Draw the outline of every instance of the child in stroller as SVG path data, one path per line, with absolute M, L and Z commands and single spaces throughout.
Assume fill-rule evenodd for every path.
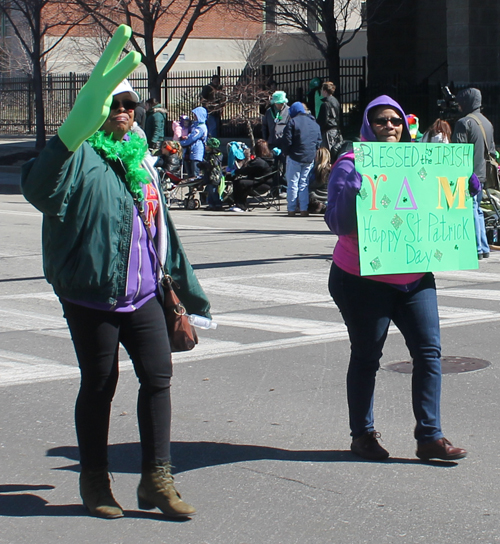
M 198 195 L 203 186 L 203 182 L 202 178 L 197 178 L 182 180 L 182 148 L 178 141 L 164 141 L 161 145 L 160 151 L 155 166 L 158 170 L 162 189 L 163 190 L 169 207 L 175 202 L 187 209 L 195 209 L 200 207 L 200 201 Z M 187 193 L 184 192 L 184 188 L 188 189 Z

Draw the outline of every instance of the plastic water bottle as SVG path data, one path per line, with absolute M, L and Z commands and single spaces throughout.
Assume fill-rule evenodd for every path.
M 200 316 L 195 314 L 190 314 L 188 318 L 189 323 L 195 327 L 203 329 L 217 329 L 217 323 L 210 319 L 205 317 Z

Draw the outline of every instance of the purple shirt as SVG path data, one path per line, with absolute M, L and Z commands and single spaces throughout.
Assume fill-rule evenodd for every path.
M 137 209 L 134 205 L 133 214 L 133 228 L 127 274 L 126 296 L 117 297 L 117 302 L 114 306 L 104 303 L 91 303 L 73 300 L 69 300 L 69 302 L 98 310 L 122 312 L 131 312 L 139 308 L 156 295 L 157 289 L 157 264 L 158 260 L 150 241 L 142 220 L 138 213 Z M 146 218 L 150 224 L 150 230 L 154 239 L 156 232 L 156 220 L 159 203 L 159 194 L 153 183 L 142 186 L 145 197 L 143 204 Z

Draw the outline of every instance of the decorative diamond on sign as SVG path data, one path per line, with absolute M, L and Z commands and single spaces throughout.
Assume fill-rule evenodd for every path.
M 396 230 L 403 224 L 403 220 L 396 214 L 391 221 L 391 223 Z
M 364 200 L 368 197 L 368 193 L 367 193 L 366 189 L 363 188 L 359 193 L 359 197 L 360 196 L 362 200 Z
M 427 174 L 427 173 L 424 167 L 422 167 L 419 171 L 418 173 L 421 179 L 424 180 L 426 178 Z
M 436 250 L 435 254 L 434 252 L 434 257 L 440 262 L 443 256 L 443 253 L 438 250 Z
M 355 160 L 358 161 L 363 162 L 364 160 L 364 153 L 362 149 L 360 148 L 356 148 L 354 151 L 355 156 Z
M 389 205 L 391 201 L 387 195 L 384 195 L 381 201 L 381 205 L 385 208 L 387 208 Z
M 382 265 L 378 257 L 376 258 L 370 262 L 371 268 L 372 266 L 373 271 L 375 271 L 381 268 Z

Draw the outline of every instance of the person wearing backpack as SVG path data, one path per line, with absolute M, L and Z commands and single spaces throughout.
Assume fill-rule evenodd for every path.
M 452 143 L 474 143 L 474 172 L 479 179 L 483 188 L 487 177 L 487 159 L 488 154 L 495 158 L 494 130 L 491 122 L 481 113 L 482 97 L 480 90 L 475 88 L 466 88 L 457 93 L 456 99 L 464 116 L 456 122 L 452 136 Z M 482 190 L 474 198 L 473 206 L 477 245 L 478 259 L 488 258 L 490 251 L 487 239 L 483 212 L 480 206 L 482 195 Z

